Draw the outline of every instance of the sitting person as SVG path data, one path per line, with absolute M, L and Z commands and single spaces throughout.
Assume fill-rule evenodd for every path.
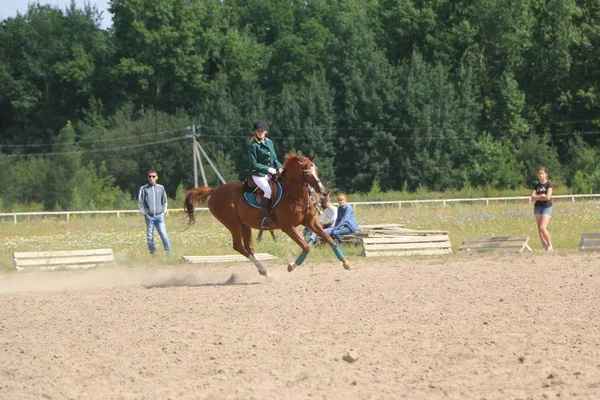
M 345 195 L 341 194 L 337 197 L 339 204 L 336 221 L 332 227 L 325 229 L 325 232 L 340 243 L 343 243 L 342 236 L 357 231 L 359 227 L 355 219 L 354 213 L 354 209 L 347 203 Z
M 328 197 L 321 197 L 321 206 L 324 210 L 321 218 L 321 222 L 323 229 L 331 227 L 336 220 L 338 211 L 337 207 L 333 205 L 332 200 Z M 308 243 L 311 248 L 318 240 L 318 236 L 313 232 L 310 236 Z

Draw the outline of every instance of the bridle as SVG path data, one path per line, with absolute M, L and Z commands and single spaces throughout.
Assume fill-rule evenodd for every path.
M 307 204 L 303 204 L 294 198 L 292 196 L 289 192 L 286 192 L 287 195 L 291 197 L 294 203 L 306 210 L 310 208 L 311 206 L 310 198 L 313 197 L 313 203 L 316 203 L 316 199 L 312 196 L 312 191 L 313 187 L 309 181 L 306 177 L 307 174 L 311 174 L 310 175 L 319 187 L 323 187 L 323 186 L 319 178 L 314 174 L 316 166 L 313 164 L 310 169 L 301 169 L 302 174 L 301 181 L 297 181 L 288 177 L 284 175 L 286 170 L 279 178 L 289 181 L 301 187 L 305 187 L 307 188 L 306 192 L 305 192 L 308 198 Z
M 316 184 L 322 187 L 323 186 L 319 178 L 314 175 L 315 167 L 314 163 L 310 169 L 301 169 L 302 174 L 301 179 L 301 181 L 299 182 L 284 175 L 284 174 L 280 175 L 280 179 L 285 179 L 300 186 L 312 186 L 311 184 L 306 177 L 307 174 L 311 174 L 310 175 L 314 180 Z

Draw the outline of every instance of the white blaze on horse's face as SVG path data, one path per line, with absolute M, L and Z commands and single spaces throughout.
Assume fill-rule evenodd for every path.
M 316 189 L 317 193 L 322 194 L 326 193 L 326 189 L 324 185 L 323 185 L 318 177 L 316 166 L 313 164 L 310 169 L 306 170 L 302 170 L 306 178 L 310 185 Z

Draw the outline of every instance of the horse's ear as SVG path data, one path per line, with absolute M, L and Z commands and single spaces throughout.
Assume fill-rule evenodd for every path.
M 313 161 L 317 154 L 316 153 L 312 153 L 314 154 L 308 159 L 311 161 Z

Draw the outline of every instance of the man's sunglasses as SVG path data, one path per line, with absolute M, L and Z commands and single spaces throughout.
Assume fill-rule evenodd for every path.
M 148 175 L 148 178 L 155 178 L 158 176 L 156 175 Z

